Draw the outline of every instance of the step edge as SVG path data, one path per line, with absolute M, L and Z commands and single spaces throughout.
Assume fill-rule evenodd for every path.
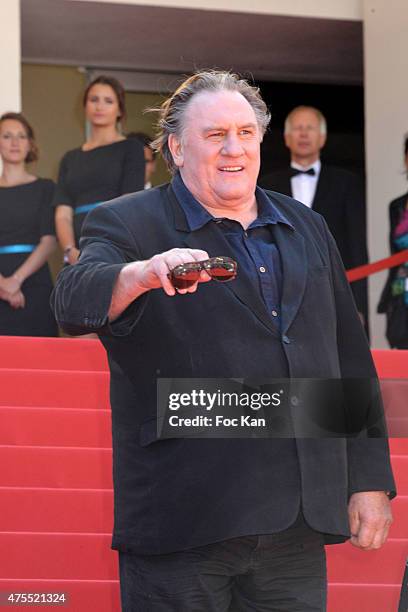
M 92 492 L 106 492 L 113 493 L 113 488 L 91 488 L 83 489 L 85 488 L 65 487 L 35 487 L 13 486 L 4 486 L 0 485 L 0 492 L 4 490 L 14 491 L 18 490 L 31 491 L 49 491 L 58 492 L 62 491 L 71 492 L 77 492 L 81 491 Z
M 48 411 L 53 410 L 58 411 L 75 412 L 86 412 L 111 413 L 111 409 L 99 408 L 85 408 L 52 406 L 20 406 L 4 405 L 0 404 L 0 410 L 5 409 L 3 410 L 17 411 L 22 410 L 43 411 L 41 410 Z
M 8 368 L 0 367 L 0 374 L 3 373 L 7 374 L 16 373 L 34 373 L 38 374 L 40 372 L 43 374 L 50 374 L 48 373 L 58 374 L 62 373 L 71 375 L 75 373 L 76 374 L 86 375 L 93 374 L 91 375 L 99 374 L 97 375 L 109 376 L 109 370 L 88 370 L 80 369 L 82 370 L 59 369 L 37 368 Z
M 109 579 L 81 579 L 47 578 L 5 578 L 1 577 L 0 580 L 0 584 L 4 582 L 24 582 L 47 583 L 56 583 L 60 582 L 65 583 L 98 583 L 119 584 L 119 580 Z
M 75 451 L 80 450 L 102 451 L 107 452 L 107 451 L 112 452 L 112 447 L 96 447 L 74 446 L 61 446 L 27 445 L 16 444 L 14 445 L 6 445 L 0 444 L 0 449 L 19 449 L 17 450 L 25 449 L 29 449 L 56 450 L 54 449 L 63 450 L 71 450 Z

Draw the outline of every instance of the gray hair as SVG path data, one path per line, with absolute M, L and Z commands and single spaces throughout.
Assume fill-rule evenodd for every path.
M 192 97 L 198 93 L 206 91 L 216 92 L 225 90 L 240 93 L 248 102 L 254 111 L 260 131 L 263 137 L 270 120 L 270 114 L 266 105 L 261 96 L 258 88 L 249 84 L 246 80 L 231 72 L 211 70 L 212 71 L 199 71 L 185 80 L 169 98 L 158 108 L 148 109 L 159 113 L 159 118 L 157 123 L 158 131 L 156 139 L 152 142 L 151 147 L 162 155 L 170 171 L 174 174 L 177 169 L 170 151 L 168 141 L 170 134 L 175 134 L 180 138 L 183 128 L 183 121 L 187 107 Z
M 318 120 L 320 129 L 320 133 L 324 135 L 327 134 L 327 123 L 325 118 L 321 111 L 314 107 L 310 106 L 301 105 L 294 108 L 287 116 L 285 120 L 284 129 L 284 134 L 290 133 L 291 129 L 291 122 L 295 114 L 300 111 L 309 111 L 314 113 Z

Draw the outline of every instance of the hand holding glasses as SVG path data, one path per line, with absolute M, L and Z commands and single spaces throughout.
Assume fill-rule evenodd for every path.
M 200 274 L 203 270 L 214 280 L 221 282 L 227 282 L 235 279 L 237 272 L 237 263 L 231 258 L 224 256 L 218 256 L 202 261 L 197 261 L 185 263 L 178 265 L 170 271 L 167 276 L 175 289 L 186 289 L 190 287 L 199 280 Z

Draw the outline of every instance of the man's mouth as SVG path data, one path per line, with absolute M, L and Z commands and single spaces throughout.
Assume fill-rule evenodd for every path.
M 223 167 L 219 168 L 220 171 L 225 172 L 238 172 L 243 170 L 244 169 L 243 166 L 225 166 L 227 167 Z

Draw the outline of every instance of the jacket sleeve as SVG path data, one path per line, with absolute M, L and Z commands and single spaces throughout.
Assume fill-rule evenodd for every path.
M 108 315 L 115 283 L 120 271 L 127 263 L 140 259 L 134 238 L 125 224 L 110 205 L 102 205 L 90 212 L 84 224 L 80 244 L 80 258 L 76 264 L 63 268 L 58 277 L 51 298 L 51 307 L 60 326 L 69 334 L 78 335 L 94 332 L 104 335 L 127 335 L 143 310 L 148 294 L 143 295 L 132 303 L 121 316 L 112 323 L 109 323 Z
M 348 260 L 349 264 L 352 268 L 368 263 L 368 258 L 366 228 L 366 212 L 365 197 L 363 185 L 359 177 L 350 173 L 347 184 L 347 195 L 345 199 L 345 214 L 346 230 L 348 242 Z M 352 283 L 352 290 L 358 311 L 367 316 L 368 312 L 367 279 L 363 279 Z
M 329 245 L 337 320 L 337 342 L 341 376 L 351 394 L 347 400 L 346 410 L 361 413 L 357 415 L 351 412 L 350 421 L 361 422 L 361 414 L 365 415 L 366 421 L 357 436 L 347 437 L 349 496 L 357 492 L 378 490 L 391 491 L 391 498 L 397 494 L 391 466 L 386 424 L 377 374 L 361 321 L 356 310 L 352 304 L 351 290 L 345 275 L 342 261 L 333 238 L 330 233 L 326 224 L 322 218 Z M 358 402 L 360 395 L 367 397 L 364 391 L 368 388 L 371 400 L 362 413 L 362 407 Z

